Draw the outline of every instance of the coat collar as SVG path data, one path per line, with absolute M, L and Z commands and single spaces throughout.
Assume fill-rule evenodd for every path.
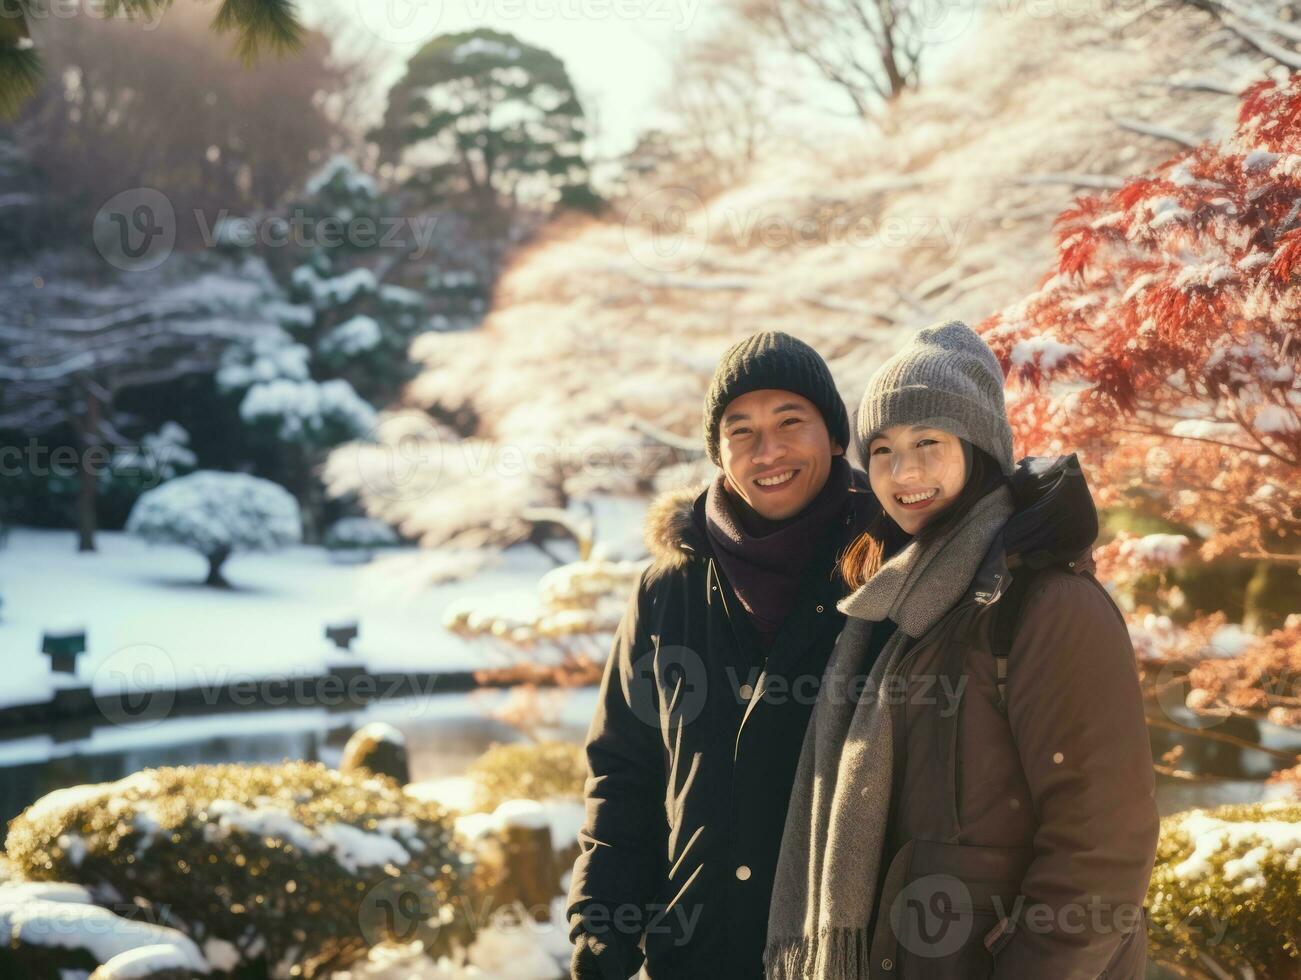
M 993 541 L 972 580 L 968 594 L 977 604 L 993 604 L 1007 589 L 1015 573 L 1053 565 L 1063 566 L 1076 573 L 1094 571 L 1092 547 L 1099 530 L 1098 513 L 1076 454 L 1055 457 L 1028 457 L 1023 459 L 1009 481 L 1016 507 L 1014 513 Z

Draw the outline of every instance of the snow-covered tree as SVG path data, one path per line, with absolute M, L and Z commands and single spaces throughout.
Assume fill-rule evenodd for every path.
M 434 241 L 416 241 L 421 233 L 433 234 L 438 226 L 432 218 L 423 226 L 414 219 L 400 231 L 401 245 L 384 243 L 389 226 L 403 210 L 397 200 L 381 191 L 373 177 L 361 171 L 349 157 L 335 156 L 311 177 L 290 207 L 293 217 L 303 223 L 307 239 L 291 252 L 286 287 L 294 307 L 282 323 L 290 336 L 310 349 L 316 376 L 345 378 L 368 402 L 379 405 L 390 399 L 414 371 L 406 355 L 412 337 L 431 328 L 430 300 L 426 295 L 394 283 L 409 256 L 432 249 Z M 329 228 L 343 229 L 338 237 L 330 237 Z
M 196 975 L 327 977 L 356 964 L 373 944 L 419 939 L 430 958 L 452 953 L 474 936 L 472 864 L 454 838 L 453 815 L 439 804 L 412 799 L 395 783 L 365 771 L 339 772 L 318 763 L 287 761 L 274 764 L 150 768 L 121 779 L 44 797 L 11 822 L 4 847 L 16 871 L 34 881 L 62 882 L 74 901 L 79 887 L 137 913 L 127 920 L 163 921 L 184 931 L 213 961 Z M 74 945 L 76 915 L 68 915 L 41 936 L 55 946 Z M 107 946 L 118 937 L 111 920 L 90 923 Z M 110 975 L 117 978 L 154 976 L 127 967 Z
M 363 435 L 375 422 L 374 411 L 345 380 L 336 378 L 320 381 L 311 377 L 309 349 L 280 334 L 257 338 L 251 344 L 229 349 L 217 374 L 218 383 L 221 389 L 240 394 L 240 418 L 274 443 L 299 443 L 314 449 Z
M 417 172 L 412 184 L 426 188 L 433 199 L 464 193 L 481 206 L 493 207 L 530 198 L 586 206 L 593 204 L 584 152 L 587 125 L 584 112 L 564 64 L 556 56 L 506 33 L 483 28 L 434 38 L 409 60 L 405 74 L 389 91 L 384 122 L 376 134 L 392 159 L 401 160 L 408 154 Z
M 116 400 L 125 392 L 215 370 L 227 348 L 265 335 L 275 327 L 265 317 L 262 301 L 270 281 L 261 262 L 173 256 L 159 268 L 105 279 L 102 268 L 87 270 L 85 260 L 69 256 L 45 257 L 39 267 L 27 263 L 10 265 L 0 283 L 7 304 L 0 314 L 0 429 L 31 435 L 70 430 L 80 451 L 77 511 L 80 551 L 94 550 L 98 475 L 115 448 L 136 445 L 138 441 L 125 431 Z
M 208 561 L 207 586 L 228 587 L 221 568 L 232 554 L 243 551 L 271 551 L 300 542 L 302 536 L 299 506 L 291 494 L 275 483 L 245 474 L 200 471 L 168 481 L 140 496 L 127 520 L 126 531 L 153 543 L 181 545 L 201 553 Z
M 360 516 L 349 516 L 340 519 L 328 527 L 323 537 L 324 546 L 338 556 L 348 556 L 358 561 L 369 561 L 377 550 L 395 547 L 400 544 L 400 539 L 390 526 L 375 518 Z
M 416 369 L 407 349 L 418 334 L 467 326 L 481 310 L 477 274 L 460 267 L 446 268 L 447 245 L 442 215 L 410 216 L 388 242 L 404 206 L 345 156 L 336 156 L 313 175 L 280 218 L 294 231 L 288 247 L 264 249 L 281 287 L 267 302 L 282 330 L 229 353 L 217 378 L 220 388 L 239 399 L 239 412 L 260 451 L 259 471 L 291 488 L 303 506 L 308 540 L 317 540 L 326 509 L 317 469 L 327 452 L 341 443 L 366 438 L 376 424 L 375 408 L 391 402 Z M 218 240 L 228 249 L 249 248 L 256 244 L 252 220 L 234 217 L 218 227 Z
M 577 427 L 572 438 L 550 441 L 543 430 L 508 441 L 460 437 L 451 428 L 435 423 L 422 412 L 407 410 L 386 413 L 375 430 L 375 440 L 342 445 L 332 452 L 323 469 L 323 479 L 331 497 L 356 496 L 370 515 L 385 521 L 425 548 L 496 549 L 530 541 L 546 551 L 545 541 L 559 535 L 583 542 L 585 517 L 575 506 L 599 494 L 631 495 L 649 489 L 662 458 L 674 452 L 629 425 Z M 543 427 L 553 422 L 538 410 L 534 422 Z
M 1295 767 L 1296 756 L 1258 743 L 1258 723 L 1296 726 L 1301 719 L 1294 682 L 1301 665 L 1296 575 L 1301 568 L 1301 351 L 1295 343 L 1301 312 L 1301 167 L 1301 76 L 1259 82 L 1245 90 L 1236 127 L 1228 136 L 1191 147 L 1108 193 L 1083 197 L 1058 218 L 1057 261 L 1036 292 L 985 321 L 981 329 L 1008 369 L 1009 410 L 1019 447 L 1025 453 L 1079 452 L 1100 505 L 1137 530 L 1123 530 L 1097 552 L 1098 570 L 1126 605 L 1154 725 L 1203 743 L 1253 749 Z M 1180 741 L 1157 768 L 1174 778 L 1203 778 L 1174 764 L 1185 745 Z

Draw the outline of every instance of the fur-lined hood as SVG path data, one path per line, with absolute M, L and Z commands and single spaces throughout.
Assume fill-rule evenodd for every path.
M 700 553 L 706 542 L 696 517 L 697 509 L 703 511 L 704 496 L 708 487 L 708 482 L 682 487 L 661 493 L 651 503 L 646 513 L 643 530 L 644 544 L 655 565 L 667 569 L 676 569 L 685 565 L 693 555 Z

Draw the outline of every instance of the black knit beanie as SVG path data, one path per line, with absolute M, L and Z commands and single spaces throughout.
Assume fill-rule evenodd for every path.
M 737 397 L 760 389 L 779 389 L 793 392 L 807 398 L 820 411 L 831 439 L 842 448 L 848 449 L 850 428 L 847 410 L 824 359 L 809 345 L 783 332 L 761 332 L 737 342 L 723 356 L 718 364 L 705 399 L 703 417 L 706 448 L 710 459 L 720 467 L 719 438 L 720 421 L 726 406 Z

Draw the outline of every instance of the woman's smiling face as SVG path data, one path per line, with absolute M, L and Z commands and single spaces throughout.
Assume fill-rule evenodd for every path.
M 908 534 L 915 534 L 957 497 L 966 480 L 968 464 L 962 443 L 956 435 L 935 427 L 895 425 L 874 436 L 868 447 L 868 475 L 872 489 L 888 515 Z

